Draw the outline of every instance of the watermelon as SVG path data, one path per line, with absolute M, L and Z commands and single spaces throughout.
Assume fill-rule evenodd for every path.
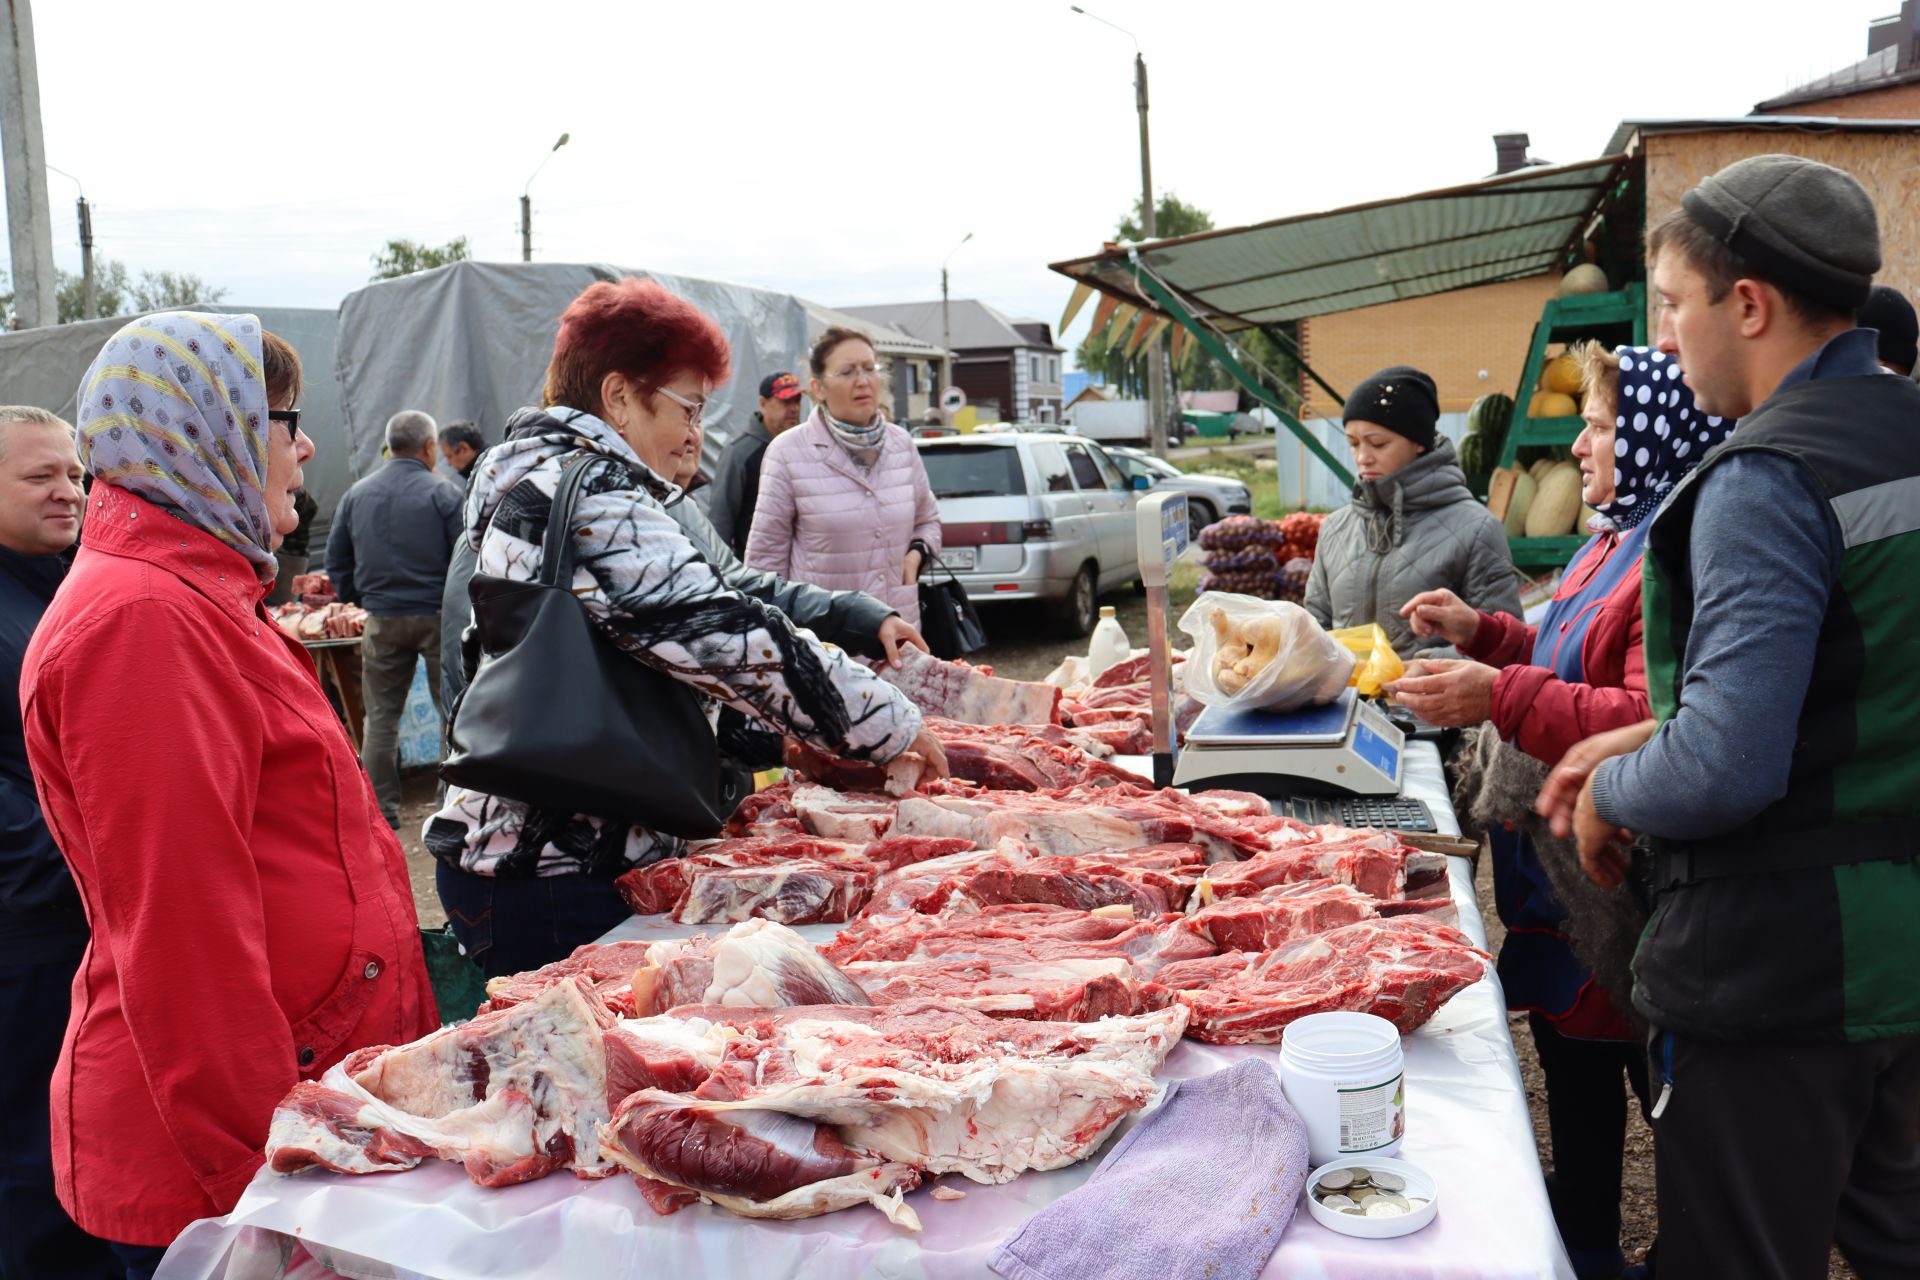
M 1504 438 L 1514 407 L 1513 399 L 1502 393 L 1494 392 L 1479 397 L 1469 409 L 1467 420 L 1468 435 L 1481 435 L 1495 441 L 1494 448 L 1496 454 Z

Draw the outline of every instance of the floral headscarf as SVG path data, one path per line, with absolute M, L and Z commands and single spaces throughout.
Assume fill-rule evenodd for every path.
M 1736 421 L 1701 413 L 1675 359 L 1650 347 L 1618 347 L 1620 381 L 1616 413 L 1615 462 L 1615 496 L 1596 510 L 1623 534 L 1653 514 L 1666 494 L 1733 430 Z
M 78 444 L 81 462 L 94 478 L 131 492 L 219 539 L 249 559 L 262 582 L 272 582 L 276 571 L 271 527 L 265 504 L 269 421 L 260 324 L 255 316 L 165 312 L 131 321 L 108 340 L 81 380 L 78 397 Z

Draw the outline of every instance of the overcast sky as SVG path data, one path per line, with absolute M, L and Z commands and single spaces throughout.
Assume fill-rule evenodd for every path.
M 1095 251 L 1140 189 L 1129 38 L 1050 0 L 633 3 L 202 0 L 183 9 L 126 0 L 34 0 L 46 157 L 87 184 L 99 253 L 140 269 L 192 270 L 240 303 L 332 306 L 370 276 L 370 256 L 392 236 L 438 243 L 464 233 L 480 259 L 517 260 L 520 190 L 562 130 L 573 135 L 533 185 L 535 257 L 602 262 L 765 285 L 836 306 L 938 297 L 940 260 L 970 231 L 951 263 L 953 293 L 1056 323 L 1071 286 L 1045 264 Z M 1527 130 L 1535 153 L 1560 162 L 1596 157 L 1622 118 L 1744 114 L 1756 102 L 1865 55 L 1867 20 L 1898 8 L 1898 0 L 1826 0 L 1822 3 L 1672 1 L 1652 8 L 1522 3 L 1097 0 L 1085 6 L 1136 33 L 1150 63 L 1154 181 L 1232 225 L 1476 180 L 1493 169 L 1492 133 Z M 56 259 L 78 271 L 72 183 L 50 176 Z

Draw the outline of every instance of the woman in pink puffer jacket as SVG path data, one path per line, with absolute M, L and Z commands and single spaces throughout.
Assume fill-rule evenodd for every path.
M 758 500 L 744 558 L 750 567 L 831 590 L 859 590 L 882 599 L 913 627 L 919 627 L 918 577 L 922 563 L 940 548 L 940 517 L 924 466 L 907 432 L 886 420 L 879 407 L 884 385 L 873 348 L 863 334 L 833 327 L 816 340 L 811 353 L 813 412 L 808 420 L 776 437 L 763 456 Z

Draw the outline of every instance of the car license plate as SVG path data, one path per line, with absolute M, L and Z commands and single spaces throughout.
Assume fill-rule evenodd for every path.
M 968 546 L 943 549 L 940 555 L 941 560 L 948 568 L 958 572 L 970 571 L 975 568 L 976 558 L 976 548 Z

